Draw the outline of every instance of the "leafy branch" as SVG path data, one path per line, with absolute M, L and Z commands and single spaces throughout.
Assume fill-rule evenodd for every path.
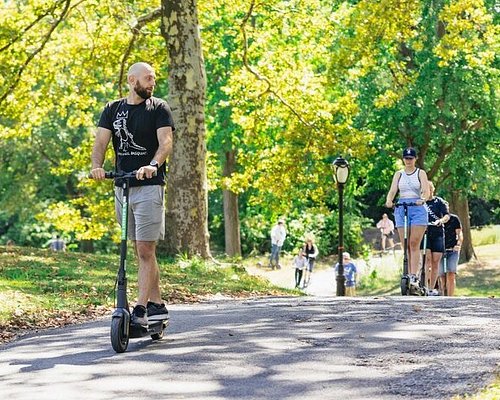
M 279 93 L 272 88 L 272 84 L 270 80 L 265 76 L 260 73 L 254 68 L 250 64 L 248 58 L 248 41 L 246 29 L 246 26 L 256 5 L 255 1 L 251 1 L 250 6 L 240 26 L 241 31 L 243 36 L 243 55 L 242 60 L 245 67 L 251 74 L 255 76 L 257 80 L 265 82 L 267 86 L 267 88 L 263 94 L 269 93 L 273 95 L 287 108 L 295 115 L 302 124 L 314 130 L 319 131 L 320 129 L 310 122 L 304 119 L 301 114 L 298 113 L 293 106 L 286 101 Z
M 43 38 L 42 42 L 38 48 L 30 54 L 28 56 L 24 63 L 20 66 L 12 80 L 12 83 L 9 85 L 0 98 L 0 105 L 4 102 L 8 95 L 13 92 L 18 85 L 21 79 L 22 74 L 34 58 L 43 50 L 50 39 L 52 34 L 59 25 L 64 19 L 68 13 L 71 4 L 71 0 L 64 0 L 64 7 L 59 16 L 50 26 L 49 30 Z
M 120 72 L 118 85 L 119 89 L 120 97 L 124 96 L 123 95 L 122 90 L 125 74 L 125 66 L 128 59 L 131 53 L 135 43 L 140 33 L 142 28 L 149 23 L 154 21 L 161 17 L 162 11 L 160 7 L 151 12 L 142 16 L 137 19 L 137 21 L 131 29 L 132 35 L 121 61 L 120 68 Z

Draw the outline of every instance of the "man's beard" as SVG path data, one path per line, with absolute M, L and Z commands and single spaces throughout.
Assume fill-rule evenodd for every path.
M 139 82 L 137 82 L 134 88 L 135 93 L 145 100 L 149 99 L 152 95 L 153 90 L 149 90 L 141 86 Z

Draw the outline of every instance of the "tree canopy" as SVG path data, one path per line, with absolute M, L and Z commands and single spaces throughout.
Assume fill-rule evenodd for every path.
M 209 220 L 213 240 L 218 240 L 222 218 L 222 188 L 238 195 L 245 252 L 261 246 L 274 219 L 287 215 L 295 246 L 308 230 L 324 237 L 325 247 L 334 250 L 336 195 L 329 164 L 339 154 L 351 161 L 351 177 L 346 192 L 348 233 L 347 244 L 358 247 L 360 230 L 371 223 L 360 217 L 364 208 L 379 206 L 404 146 L 413 145 L 419 150 L 419 162 L 444 196 L 458 193 L 499 200 L 500 137 L 498 118 L 498 12 L 494 0 L 414 0 L 404 1 L 272 0 L 264 2 L 233 0 L 199 1 L 197 5 L 207 82 L 205 107 L 208 156 Z M 28 244 L 39 244 L 55 229 L 76 242 L 113 236 L 114 219 L 110 187 L 86 180 L 92 136 L 99 113 L 106 102 L 123 94 L 125 69 L 133 62 L 146 61 L 156 67 L 158 78 L 157 96 L 168 98 L 170 58 L 161 31 L 161 5 L 159 1 L 78 0 L 6 0 L 0 10 L 0 155 L 5 173 L 0 176 L 0 235 Z M 229 159 L 235 164 L 228 171 L 226 167 Z

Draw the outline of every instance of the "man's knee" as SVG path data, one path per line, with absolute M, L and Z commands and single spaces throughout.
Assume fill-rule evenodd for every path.
M 141 260 L 145 260 L 150 259 L 155 257 L 156 246 L 156 242 L 137 241 L 136 243 L 136 247 L 137 255 Z

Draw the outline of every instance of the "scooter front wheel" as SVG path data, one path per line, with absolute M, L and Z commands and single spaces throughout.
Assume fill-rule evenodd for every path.
M 402 276 L 400 285 L 401 287 L 401 294 L 402 296 L 406 296 L 409 295 L 409 281 L 408 277 L 403 277 Z
M 112 347 L 117 353 L 121 353 L 125 352 L 128 346 L 129 340 L 129 335 L 125 336 L 124 322 L 124 318 L 121 316 L 116 316 L 112 318 L 111 327 L 111 332 L 110 332 Z

